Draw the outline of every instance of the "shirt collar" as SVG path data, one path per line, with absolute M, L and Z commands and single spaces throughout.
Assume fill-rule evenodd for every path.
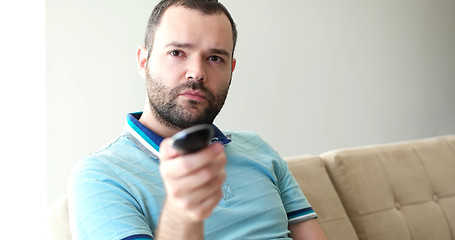
M 129 139 L 133 141 L 138 147 L 154 157 L 157 158 L 159 151 L 159 147 L 161 143 L 164 138 L 160 136 L 139 122 L 142 112 L 136 112 L 127 114 L 127 120 L 125 128 L 125 132 Z M 226 137 L 216 126 L 212 124 L 215 134 L 211 142 L 219 142 L 224 145 L 228 144 L 231 140 Z

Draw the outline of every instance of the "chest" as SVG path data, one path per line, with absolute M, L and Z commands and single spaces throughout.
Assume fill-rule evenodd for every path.
M 259 235 L 263 235 L 257 239 L 277 238 L 287 235 L 287 217 L 281 197 L 281 192 L 277 184 L 278 178 L 275 172 L 274 166 L 269 159 L 249 159 L 251 158 L 235 155 L 228 156 L 228 163 L 226 167 L 227 177 L 222 189 L 223 191 L 223 197 L 209 219 L 205 221 L 205 230 L 207 239 L 247 239 L 247 236 L 254 236 L 256 239 Z
M 205 227 L 204 227 L 206 239 L 247 239 L 246 236 L 254 236 L 255 239 L 270 239 L 282 237 L 286 237 L 288 233 L 288 220 L 281 196 L 281 190 L 278 186 L 279 177 L 276 172 L 276 167 L 273 163 L 273 160 L 266 156 L 261 156 L 253 158 L 246 156 L 235 154 L 228 154 L 228 159 L 226 167 L 227 177 L 222 187 L 223 197 L 215 208 L 212 214 L 205 222 Z M 151 228 L 153 232 L 156 228 L 165 198 L 165 192 L 162 181 L 156 170 L 155 175 L 146 177 L 147 181 L 141 181 L 144 185 L 141 189 L 141 205 Z

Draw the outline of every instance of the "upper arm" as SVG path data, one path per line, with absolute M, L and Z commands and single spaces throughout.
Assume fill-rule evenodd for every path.
M 69 186 L 69 210 L 71 230 L 74 238 L 81 239 L 120 239 L 132 236 L 152 236 L 150 228 L 140 206 L 128 190 L 128 186 L 112 171 L 101 164 L 96 162 L 87 165 L 83 165 L 74 169 Z
M 311 219 L 295 223 L 290 224 L 289 227 L 290 233 L 290 237 L 295 240 L 314 240 L 312 239 L 319 240 L 327 240 L 327 238 L 325 234 L 316 219 L 312 218 L 314 219 Z

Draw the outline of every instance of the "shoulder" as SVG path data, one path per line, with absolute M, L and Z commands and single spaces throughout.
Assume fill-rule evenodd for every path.
M 287 164 L 275 149 L 270 145 L 258 134 L 250 131 L 237 131 L 235 132 L 226 132 L 226 136 L 231 135 L 231 142 L 227 144 L 225 148 L 228 159 L 228 163 L 233 165 L 238 164 L 242 169 L 261 170 L 261 172 L 266 174 L 275 184 L 286 175 L 288 171 Z M 246 168 L 247 165 L 251 168 Z
M 227 145 L 225 149 L 227 154 L 230 159 L 236 159 L 243 164 L 247 162 L 252 163 L 258 164 L 266 167 L 268 171 L 275 172 L 282 172 L 282 170 L 287 168 L 286 164 L 277 151 L 270 146 L 265 140 L 256 133 L 249 131 L 239 131 L 235 132 L 225 132 L 231 135 L 231 142 Z
M 70 221 L 75 235 L 80 239 L 120 239 L 137 234 L 146 234 L 151 236 L 150 227 L 147 225 L 150 221 L 144 210 L 144 204 L 141 200 L 141 195 L 145 188 L 138 182 L 143 180 L 142 175 L 138 175 L 137 173 L 144 170 L 141 165 L 135 165 L 135 161 L 139 161 L 141 154 L 139 153 L 140 149 L 136 149 L 125 136 L 119 136 L 105 147 L 98 151 L 82 159 L 73 167 L 68 186 L 68 209 Z M 137 156 L 132 158 L 129 156 Z
M 85 178 L 89 177 L 93 178 L 106 177 L 113 177 L 117 178 L 120 176 L 125 175 L 129 172 L 134 172 L 143 168 L 145 164 L 153 165 L 153 161 L 150 156 L 145 153 L 140 149 L 124 135 L 120 135 L 104 147 L 98 151 L 93 153 L 78 161 L 73 168 L 71 176 L 73 178 Z M 147 167 L 153 167 L 152 165 Z
M 276 155 L 276 152 L 261 136 L 254 132 L 250 131 L 226 131 L 225 134 L 227 136 L 232 140 L 228 145 L 230 148 L 234 148 L 241 151 L 246 151 L 250 153 L 264 154 L 269 155 Z
M 257 133 L 250 131 L 227 131 L 223 132 L 233 143 L 238 144 L 252 143 L 265 142 Z

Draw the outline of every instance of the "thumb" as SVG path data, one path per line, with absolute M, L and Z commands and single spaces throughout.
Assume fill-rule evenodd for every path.
M 160 145 L 159 155 L 158 157 L 159 159 L 164 161 L 173 159 L 181 155 L 176 149 L 172 147 L 171 142 L 172 142 L 170 138 L 167 138 L 163 140 Z

